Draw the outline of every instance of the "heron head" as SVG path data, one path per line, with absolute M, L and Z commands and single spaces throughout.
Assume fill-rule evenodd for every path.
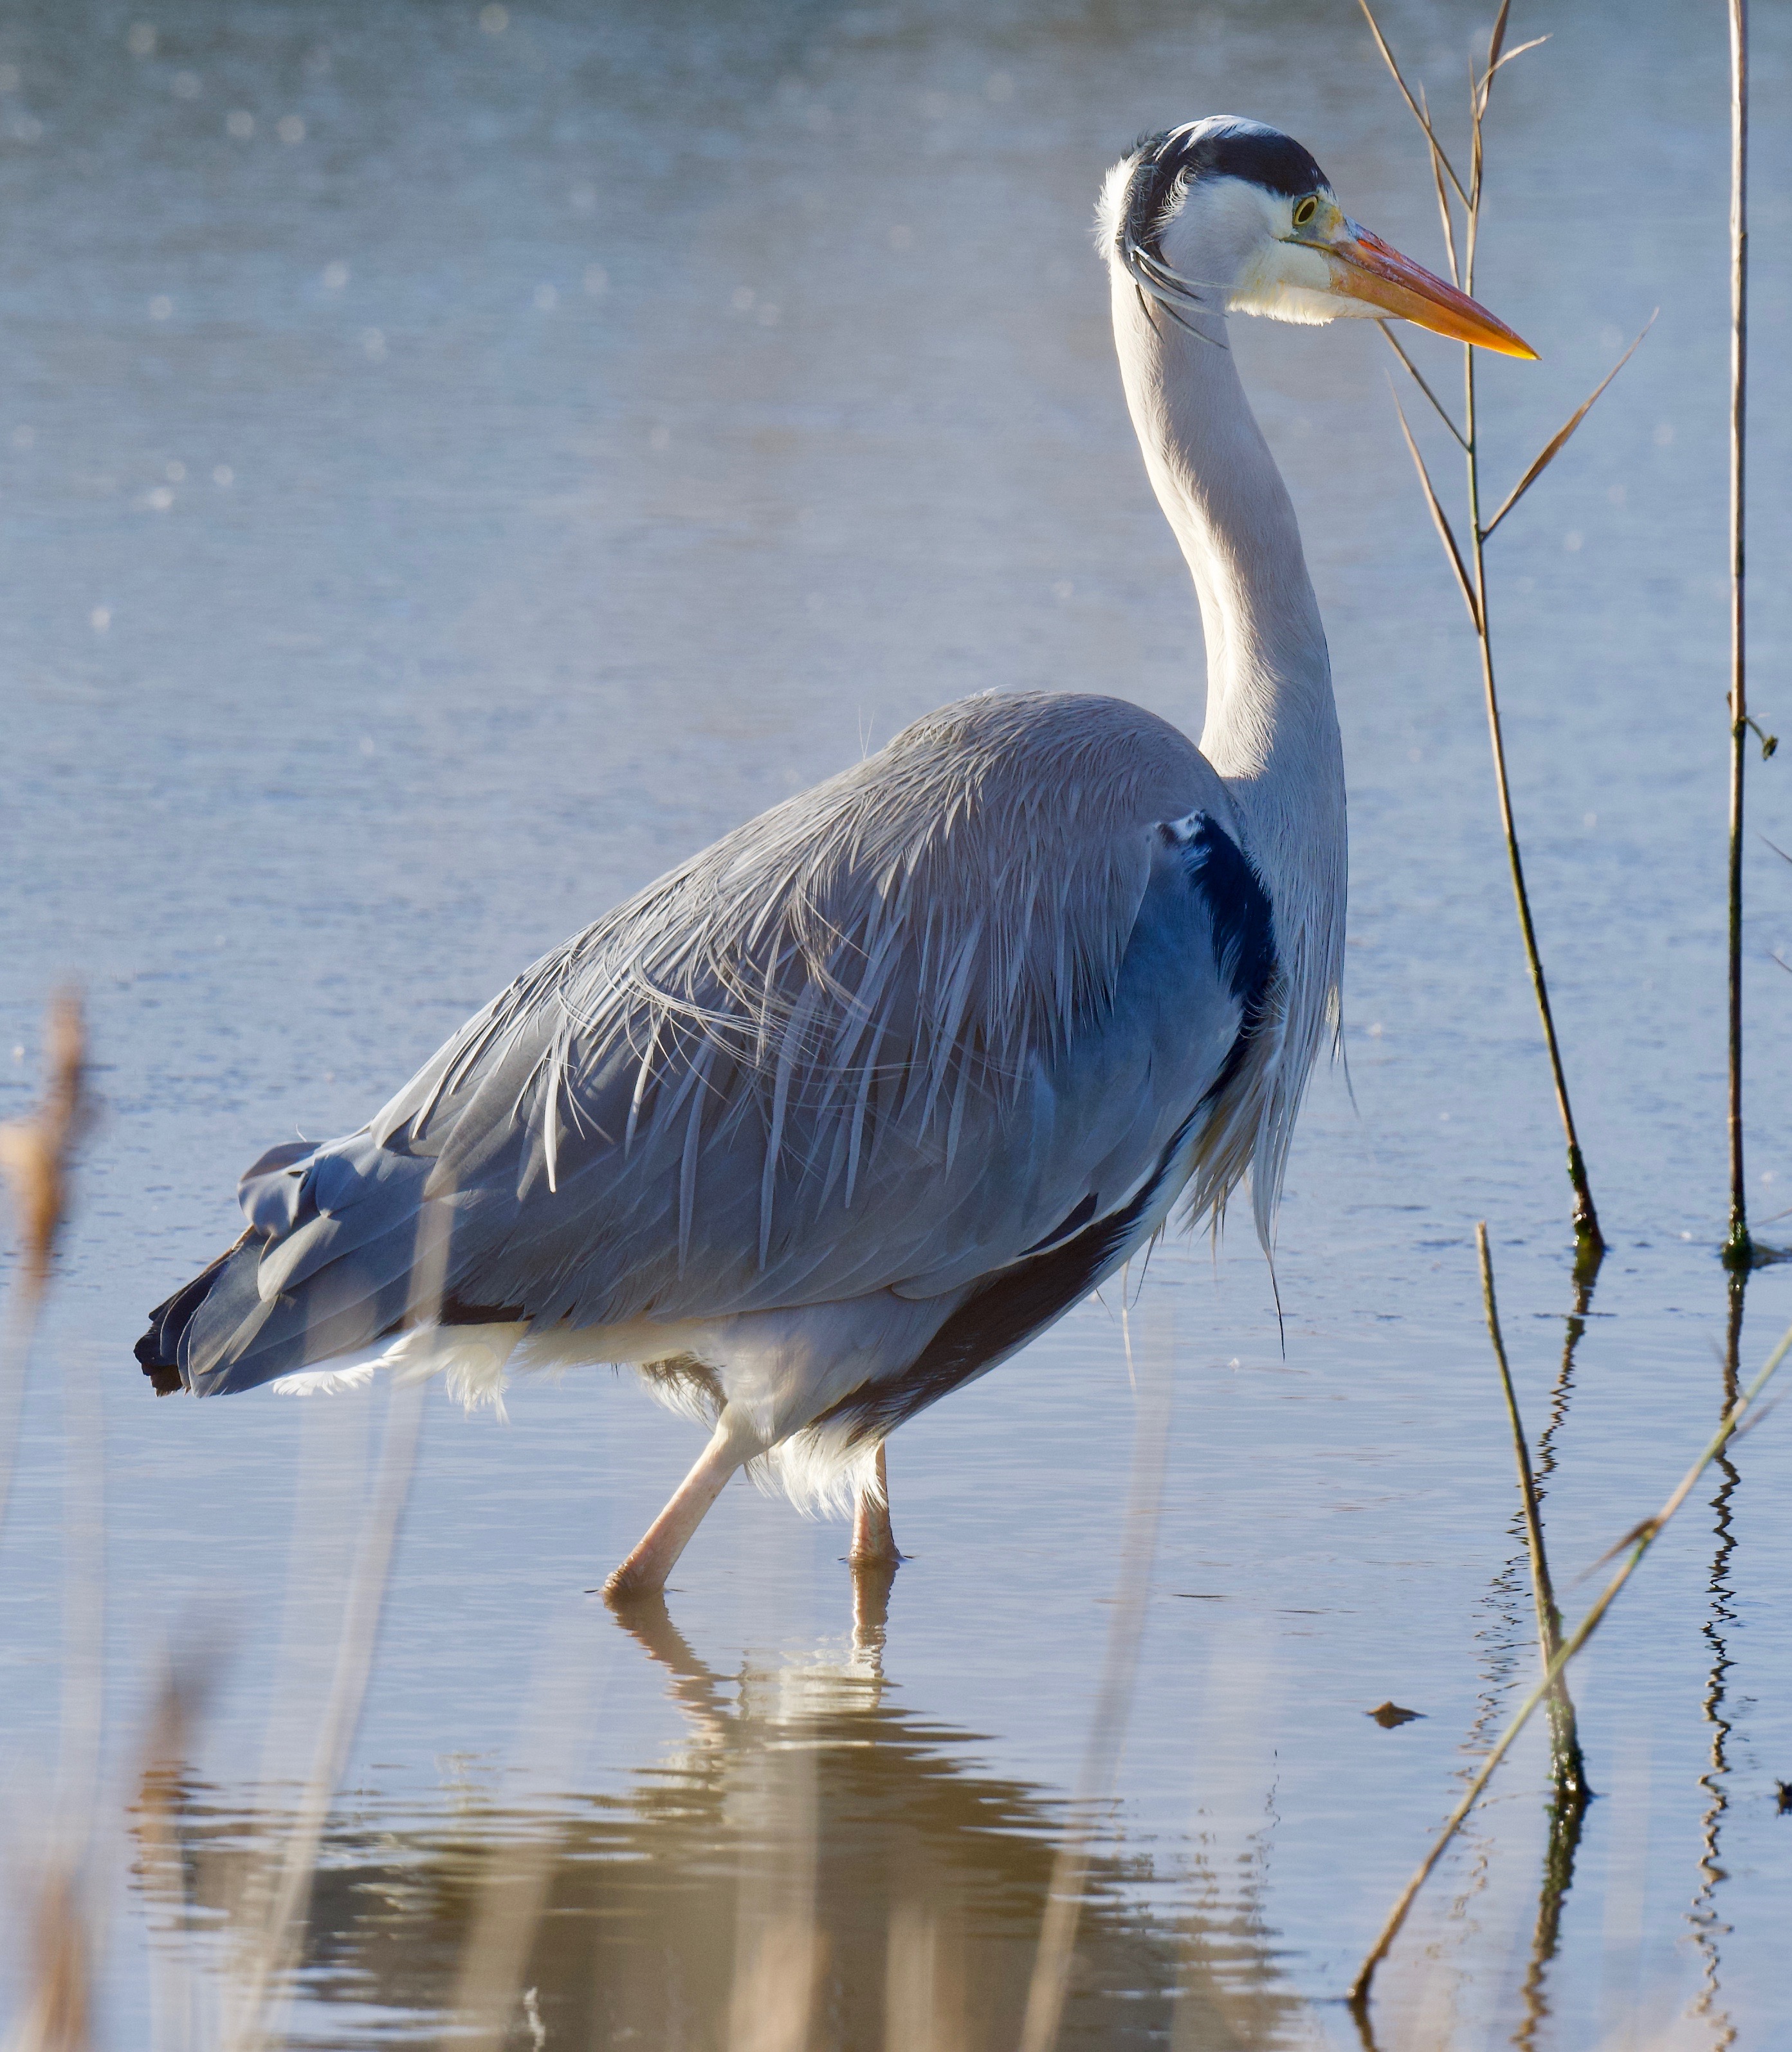
M 1281 131 L 1245 119 L 1216 115 L 1145 139 L 1109 174 L 1100 213 L 1103 250 L 1129 273 L 1141 292 L 1189 326 L 1204 314 L 1237 311 L 1319 324 L 1341 317 L 1403 319 L 1450 337 L 1516 358 L 1535 358 L 1535 350 L 1473 300 L 1406 257 L 1344 214 L 1321 167 L 1302 146 Z

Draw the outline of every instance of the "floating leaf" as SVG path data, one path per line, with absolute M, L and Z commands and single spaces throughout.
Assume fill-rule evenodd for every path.
M 1384 1729 L 1394 1729 L 1407 1722 L 1422 1719 L 1425 1714 L 1396 1705 L 1390 1699 L 1364 1713 L 1375 1721 Z

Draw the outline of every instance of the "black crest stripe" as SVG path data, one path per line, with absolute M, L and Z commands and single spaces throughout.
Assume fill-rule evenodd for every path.
M 1126 226 L 1135 242 L 1156 254 L 1158 238 L 1182 189 L 1204 178 L 1234 177 L 1284 196 L 1294 197 L 1328 186 L 1325 175 L 1309 152 L 1293 139 L 1264 124 L 1235 117 L 1216 116 L 1141 139 L 1137 147 L 1140 159 L 1128 192 Z

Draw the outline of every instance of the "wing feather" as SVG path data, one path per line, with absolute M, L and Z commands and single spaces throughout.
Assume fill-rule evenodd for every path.
M 1180 733 L 1122 701 L 1043 696 L 972 699 L 921 721 L 867 762 L 728 836 L 534 965 L 456 1035 L 360 1134 L 270 1172 L 316 1185 L 346 1175 L 363 1198 L 270 1239 L 261 1263 L 281 1294 L 366 1253 L 366 1308 L 333 1311 L 333 1329 L 389 1311 L 395 1248 L 426 1203 L 452 1212 L 446 1286 L 452 1302 L 579 1326 L 794 1306 L 890 1288 L 914 1297 L 950 1290 L 1023 1255 L 1092 1196 L 1103 1213 L 1134 1194 L 1222 1070 L 1243 1016 L 1215 914 L 1159 828 L 1199 808 L 1231 824 L 1224 787 Z

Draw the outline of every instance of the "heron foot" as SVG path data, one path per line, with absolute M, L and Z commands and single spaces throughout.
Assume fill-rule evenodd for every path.
M 717 1426 L 708 1446 L 644 1537 L 604 1584 L 601 1594 L 613 1610 L 644 1598 L 662 1595 L 669 1574 L 704 1516 L 730 1476 L 747 1459 L 750 1448 L 736 1441 L 730 1421 L 725 1417 Z
M 663 1602 L 664 1580 L 633 1567 L 631 1561 L 626 1561 L 612 1572 L 599 1589 L 587 1592 L 599 1595 L 608 1608 L 620 1613 L 650 1602 Z

